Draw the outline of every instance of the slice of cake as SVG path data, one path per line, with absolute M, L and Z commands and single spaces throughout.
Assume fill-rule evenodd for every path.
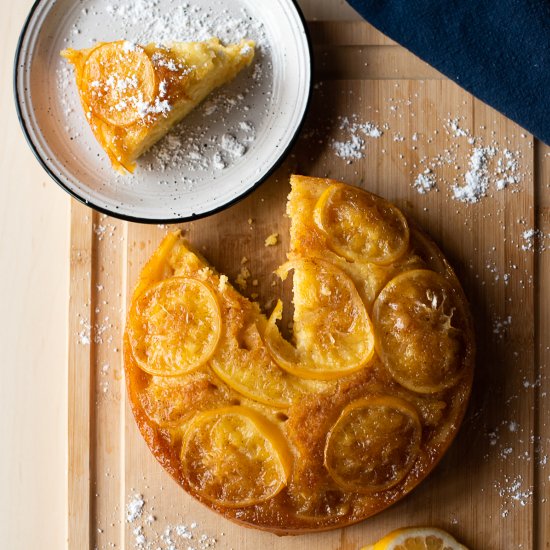
M 135 171 L 135 160 L 179 122 L 211 92 L 234 78 L 242 69 L 250 64 L 254 55 L 254 41 L 244 40 L 237 44 L 223 46 L 216 37 L 203 42 L 175 42 L 168 46 L 152 44 L 140 46 L 127 41 L 102 42 L 89 49 L 75 50 L 70 48 L 62 51 L 61 55 L 74 65 L 76 82 L 85 115 L 99 143 L 107 153 L 114 168 L 123 173 Z

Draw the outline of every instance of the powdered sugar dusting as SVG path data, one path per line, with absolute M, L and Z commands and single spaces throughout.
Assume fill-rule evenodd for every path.
M 473 203 L 477 202 L 486 195 L 489 185 L 488 162 L 495 155 L 496 151 L 494 147 L 478 147 L 473 150 L 469 160 L 470 169 L 466 173 L 464 177 L 464 185 L 455 185 L 453 188 L 453 195 L 456 200 Z
M 522 239 L 521 250 L 528 251 L 534 251 L 543 252 L 547 250 L 547 243 L 550 238 L 550 233 L 546 234 L 539 229 L 535 228 L 530 228 L 523 231 L 521 235 Z
M 81 327 L 82 327 L 78 334 L 78 340 L 81 345 L 90 345 L 91 341 L 91 326 L 88 320 L 80 318 L 79 323 Z
M 522 250 L 533 250 L 535 243 L 535 238 L 540 235 L 540 231 L 536 229 L 527 229 L 522 233 L 522 237 L 525 243 L 521 245 Z
M 162 186 L 164 194 L 193 192 L 202 181 L 211 182 L 211 174 L 228 170 L 244 161 L 259 132 L 267 122 L 265 115 L 271 111 L 273 100 L 273 70 L 270 38 L 262 21 L 251 14 L 249 10 L 238 5 L 222 8 L 215 2 L 202 2 L 198 5 L 189 2 L 175 3 L 164 1 L 126 0 L 110 2 L 100 0 L 94 7 L 82 11 L 73 27 L 80 29 L 94 28 L 92 41 L 70 36 L 65 39 L 66 45 L 72 47 L 89 47 L 95 41 L 106 41 L 121 38 L 120 34 L 115 37 L 101 27 L 92 26 L 100 14 L 117 21 L 117 27 L 126 39 L 121 50 L 128 55 L 140 50 L 139 44 L 153 43 L 167 46 L 174 41 L 202 41 L 216 36 L 225 44 L 238 42 L 242 39 L 252 39 L 256 43 L 254 60 L 251 67 L 242 71 L 233 82 L 212 93 L 203 104 L 139 159 L 136 174 L 121 176 L 113 174 L 109 167 L 109 186 L 116 182 L 118 186 L 127 188 L 146 179 L 144 171 L 158 173 L 157 185 Z M 168 114 L 173 107 L 166 98 L 166 82 L 159 82 L 159 94 L 153 101 L 147 101 L 139 92 L 131 93 L 138 83 L 131 78 L 119 78 L 113 74 L 109 86 L 120 93 L 126 93 L 121 101 L 115 102 L 112 110 L 122 112 L 130 100 L 140 117 Z M 81 139 L 83 134 L 90 135 L 88 128 L 77 132 L 71 128 L 82 128 L 82 113 L 74 88 L 74 76 L 66 61 L 60 60 L 56 74 L 62 107 L 72 139 Z M 175 66 L 170 68 L 171 59 L 160 59 L 158 55 L 152 62 L 165 66 L 169 70 L 180 69 Z M 250 45 L 242 48 L 243 55 L 249 53 Z M 97 148 L 94 138 L 90 136 L 91 147 Z M 99 86 L 97 81 L 98 93 L 105 93 Z M 105 157 L 100 151 L 97 156 Z
M 355 134 L 351 134 L 349 140 L 344 142 L 336 140 L 332 142 L 332 147 L 335 151 L 337 156 L 346 160 L 353 159 L 359 159 L 363 157 L 364 144 L 365 144 L 364 140 Z
M 432 190 L 436 188 L 436 181 L 434 176 L 430 169 L 426 169 L 423 173 L 419 174 L 418 175 L 413 183 L 413 186 L 419 194 L 425 194 Z
M 127 511 L 126 518 L 128 522 L 133 522 L 137 520 L 137 519 L 141 517 L 142 511 L 144 505 L 144 501 L 142 495 L 136 493 L 132 498 L 127 505 Z
M 206 550 L 215 548 L 218 542 L 218 536 L 214 536 L 208 532 L 202 530 L 197 521 L 189 521 L 174 523 L 161 523 L 159 519 L 146 510 L 147 505 L 142 494 L 135 494 L 127 504 L 127 521 L 130 525 L 131 541 L 133 548 L 140 550 Z M 221 532 L 219 537 L 223 537 L 225 533 Z
M 512 317 L 513 316 L 509 315 L 504 318 L 500 318 L 498 317 L 494 319 L 493 326 L 493 333 L 498 339 L 502 339 L 507 332 L 512 323 Z
M 521 178 L 518 172 L 519 166 L 519 153 L 508 150 L 506 147 L 503 152 L 503 157 L 498 159 L 496 169 L 497 180 L 495 184 L 497 190 L 502 190 L 511 185 L 520 183 Z
M 206 8 L 203 1 L 200 5 L 189 2 L 184 2 L 174 5 L 168 10 L 158 1 L 137 0 L 133 1 L 124 0 L 106 5 L 105 10 L 108 15 L 115 17 L 121 28 L 131 29 L 134 42 L 141 44 L 149 42 L 154 42 L 160 45 L 169 43 L 175 40 L 180 41 L 199 41 L 206 40 L 212 37 L 217 37 L 226 42 L 233 42 L 252 37 L 257 40 L 257 46 L 263 48 L 267 46 L 267 40 L 262 23 L 255 18 L 251 17 L 249 12 L 242 8 L 239 13 L 218 7 Z
M 501 510 L 501 517 L 506 518 L 509 514 L 510 508 L 517 506 L 525 507 L 533 495 L 533 489 L 532 485 L 526 484 L 521 475 L 517 475 L 512 477 L 506 476 L 504 478 L 504 483 L 495 480 L 494 486 L 500 497 L 502 497 L 503 503 Z
M 343 141 L 333 140 L 331 146 L 339 157 L 347 160 L 363 158 L 365 147 L 365 138 L 378 138 L 382 136 L 383 132 L 377 125 L 371 122 L 359 122 L 355 114 L 351 119 L 343 116 L 340 120 L 340 127 L 347 139 Z
M 221 146 L 224 152 L 226 152 L 229 156 L 234 157 L 242 157 L 246 152 L 246 147 L 243 143 L 239 142 L 237 138 L 232 134 L 227 133 L 222 136 L 221 141 Z
M 447 126 L 450 132 L 456 137 L 468 137 L 470 134 L 469 130 L 465 130 L 460 126 L 460 122 L 458 117 L 447 120 Z
M 446 119 L 438 121 L 439 127 L 429 133 L 407 132 L 394 128 L 395 119 L 399 120 L 398 124 L 402 128 L 401 120 L 406 112 L 411 120 L 415 119 L 418 93 L 408 99 L 384 98 L 388 108 L 369 106 L 367 110 L 373 111 L 378 122 L 361 122 L 359 115 L 355 113 L 337 118 L 337 137 L 330 141 L 330 145 L 336 156 L 350 163 L 369 157 L 369 138 L 378 138 L 376 155 L 391 155 L 396 164 L 410 170 L 411 185 L 419 194 L 424 195 L 435 189 L 439 190 L 437 183 L 446 184 L 449 197 L 458 202 L 474 204 L 497 192 L 508 189 L 513 193 L 518 192 L 526 174 L 521 165 L 522 154 L 520 150 L 513 150 L 507 145 L 511 143 L 507 137 L 503 139 L 504 145 L 492 139 L 489 143 L 466 125 L 464 117 L 448 114 Z M 431 156 L 420 155 L 415 159 L 415 151 L 434 143 L 437 135 L 443 132 L 447 133 L 446 146 Z M 450 179 L 441 174 L 441 169 L 453 168 L 457 174 Z M 467 153 L 467 164 L 463 165 L 463 153 Z M 409 167 L 407 158 L 415 160 Z M 383 111 L 387 117 L 382 118 Z M 402 106 L 405 112 L 399 111 Z

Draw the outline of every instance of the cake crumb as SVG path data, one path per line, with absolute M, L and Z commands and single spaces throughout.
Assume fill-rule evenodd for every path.
M 278 233 L 272 233 L 265 239 L 264 244 L 265 247 L 273 246 L 277 244 L 279 235 Z
M 228 277 L 227 276 L 222 274 L 223 275 L 220 275 L 218 287 L 219 292 L 222 293 L 224 290 L 228 281 Z
M 251 274 L 249 270 L 246 266 L 242 266 L 240 271 L 235 280 L 236 284 L 238 285 L 241 290 L 245 290 L 247 286 L 247 281 Z

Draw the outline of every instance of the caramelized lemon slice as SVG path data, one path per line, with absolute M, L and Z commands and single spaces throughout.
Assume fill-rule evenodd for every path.
M 372 549 L 370 550 L 467 550 L 467 548 L 461 544 L 448 533 L 440 529 L 429 527 L 411 527 L 398 529 L 385 536 L 373 546 L 366 547 L 362 550 Z
M 222 406 L 227 399 L 227 391 L 207 369 L 197 369 L 189 373 L 179 376 L 155 376 L 151 377 L 147 386 L 144 391 L 142 401 L 143 407 L 148 417 L 154 422 L 163 428 L 181 431 L 181 426 L 198 410 L 212 409 Z
M 274 363 L 262 340 L 256 324 L 252 324 L 244 330 L 243 347 L 234 339 L 223 339 L 215 354 L 211 359 L 210 364 L 215 373 L 233 389 L 245 396 L 261 403 L 279 408 L 288 408 L 293 402 L 299 391 L 297 380 L 292 380 L 291 376 Z
M 85 63 L 82 84 L 83 88 L 82 92 L 85 99 L 95 115 L 107 122 L 116 126 L 122 127 L 130 125 L 143 117 L 143 110 L 154 98 L 156 89 L 155 72 L 151 61 L 142 48 L 123 41 L 101 44 L 91 52 Z
M 331 476 L 344 490 L 362 492 L 376 492 L 390 488 L 400 482 L 411 469 L 416 459 L 420 445 L 422 430 L 418 415 L 413 406 L 401 399 L 389 396 L 382 396 L 355 401 L 346 407 L 328 435 L 325 450 L 324 464 Z
M 376 299 L 373 309 L 373 318 L 375 327 L 377 351 L 395 380 L 408 389 L 421 393 L 433 393 L 453 386 L 461 376 L 469 353 L 466 334 L 467 322 L 463 306 L 449 282 L 440 275 L 430 270 L 413 270 L 398 275 L 387 284 Z
M 185 478 L 196 492 L 209 500 L 224 506 L 243 507 L 263 502 L 275 496 L 286 485 L 291 465 L 291 456 L 284 438 L 275 425 L 257 412 L 242 406 L 236 406 L 200 413 L 190 422 L 183 436 L 181 454 L 181 462 Z
M 269 319 L 265 334 L 266 345 L 277 363 L 284 369 L 297 376 L 308 379 L 328 380 L 344 376 L 358 370 L 368 363 L 374 352 L 374 337 L 372 325 L 363 303 L 351 279 L 342 271 L 332 264 L 321 260 L 304 259 L 285 263 L 277 272 L 284 280 L 290 270 L 294 269 L 294 331 L 295 347 L 283 338 L 276 324 L 282 317 L 283 302 L 279 301 Z
M 314 221 L 326 234 L 328 246 L 339 255 L 351 261 L 368 262 L 385 265 L 393 262 L 407 251 L 409 240 L 409 228 L 405 218 L 398 208 L 381 198 L 359 189 L 341 184 L 334 184 L 327 188 L 317 201 L 314 212 Z
M 177 244 L 181 239 L 181 231 L 177 230 L 169 233 L 164 237 L 160 245 L 150 258 L 142 270 L 140 274 L 138 283 L 134 292 L 134 297 L 136 297 L 148 288 L 162 280 L 173 276 L 173 270 L 170 265 L 169 259 Z
M 153 375 L 168 376 L 177 376 L 193 370 L 207 362 L 215 350 L 221 333 L 221 317 L 218 301 L 214 293 L 204 282 L 191 278 L 174 277 L 163 281 L 153 286 L 134 299 L 130 310 L 128 324 L 128 335 L 134 357 L 140 368 Z

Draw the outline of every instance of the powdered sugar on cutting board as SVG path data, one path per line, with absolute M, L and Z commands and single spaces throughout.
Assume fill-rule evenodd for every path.
M 453 198 L 460 201 L 467 202 L 478 202 L 482 197 L 486 196 L 489 186 L 489 178 L 488 165 L 489 161 L 496 153 L 495 147 L 478 147 L 473 150 L 469 160 L 469 168 L 464 177 L 464 184 L 452 186 Z
M 346 137 L 344 141 L 332 140 L 331 145 L 337 156 L 345 160 L 358 159 L 363 158 L 366 143 L 365 140 L 369 138 L 380 138 L 383 132 L 377 125 L 371 122 L 358 122 L 356 114 L 350 118 L 346 117 L 340 118 L 340 130 L 343 130 Z
M 414 132 L 407 134 L 393 129 L 396 118 L 400 126 L 403 114 L 415 118 L 417 96 L 406 100 L 398 100 L 394 98 L 385 98 L 388 105 L 386 118 L 381 118 L 381 109 L 374 110 L 377 121 L 364 120 L 356 113 L 336 119 L 338 137 L 330 140 L 330 146 L 336 156 L 351 164 L 369 156 L 390 155 L 411 172 L 411 187 L 424 196 L 434 190 L 445 190 L 451 199 L 460 202 L 473 204 L 494 193 L 508 189 L 512 192 L 518 192 L 527 173 L 521 168 L 521 152 L 492 140 L 488 143 L 465 125 L 461 117 L 450 115 L 445 119 L 439 121 L 440 127 L 429 136 Z M 445 147 L 433 156 L 419 156 L 418 161 L 410 167 L 405 158 L 410 157 L 409 152 L 425 148 L 433 149 L 434 141 L 440 133 L 449 135 Z M 455 174 L 451 181 L 439 175 L 443 168 L 454 168 Z M 466 164 L 460 162 L 466 152 Z
M 416 189 L 419 194 L 425 194 L 432 190 L 436 188 L 436 181 L 431 169 L 427 168 L 424 172 L 418 175 L 413 183 L 413 187 Z
M 133 522 L 140 518 L 143 510 L 144 502 L 143 498 L 141 494 L 135 494 L 132 498 L 127 505 L 127 522 Z
M 132 547 L 138 550 L 206 550 L 216 548 L 219 538 L 224 536 L 223 532 L 215 536 L 201 528 L 197 521 L 190 521 L 174 523 L 163 521 L 153 514 L 153 507 L 148 508 L 146 501 L 140 493 L 131 496 L 126 506 L 127 512 L 126 520 L 130 527 L 131 538 L 127 547 Z

